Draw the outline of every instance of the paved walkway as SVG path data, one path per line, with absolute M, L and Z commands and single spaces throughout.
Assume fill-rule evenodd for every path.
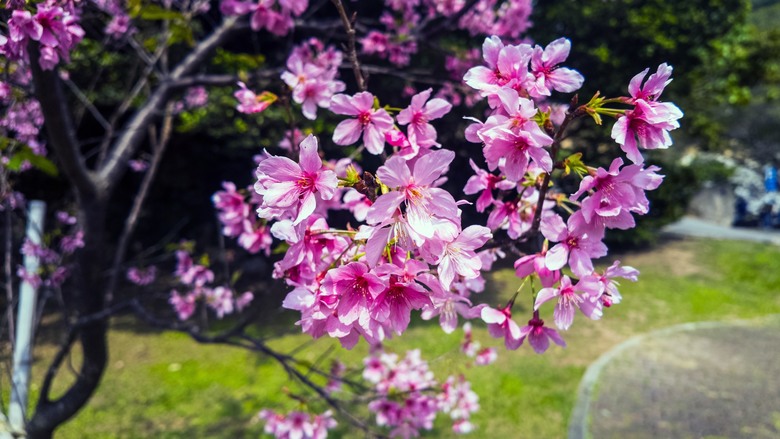
M 663 228 L 663 232 L 674 235 L 722 239 L 742 240 L 771 243 L 776 245 L 780 245 L 780 231 L 774 230 L 766 230 L 758 228 L 742 228 L 726 227 L 715 224 L 693 217 L 684 217 L 679 221 Z
M 676 439 L 702 438 L 713 439 L 729 438 L 772 439 L 780 438 L 780 316 L 748 322 L 713 322 L 684 324 L 632 338 L 609 351 L 589 367 L 581 383 L 577 402 L 570 422 L 569 439 L 648 439 L 653 438 Z M 664 233 L 680 236 L 743 240 L 780 245 L 780 232 L 756 229 L 724 227 L 692 217 L 687 217 L 664 228 Z
M 780 316 L 758 321 L 733 323 L 702 323 L 681 325 L 630 339 L 603 356 L 588 369 L 581 384 L 578 399 L 570 425 L 570 439 L 584 439 L 707 438 L 711 439 L 726 438 L 767 439 L 780 437 Z

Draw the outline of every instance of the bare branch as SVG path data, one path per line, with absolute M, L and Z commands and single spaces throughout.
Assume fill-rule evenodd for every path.
M 347 34 L 348 40 L 348 57 L 350 61 L 357 84 L 359 91 L 367 91 L 367 85 L 361 70 L 357 55 L 356 46 L 356 32 L 341 0 L 332 0 L 332 3 L 336 6 L 342 21 L 343 26 Z
M 479 2 L 479 0 L 468 0 L 468 2 L 456 13 L 446 18 L 430 28 L 423 26 L 422 29 L 418 30 L 415 35 L 416 39 L 428 40 L 439 33 L 443 31 L 451 29 L 451 26 L 455 24 Z
M 75 328 L 70 328 L 66 337 L 49 366 L 44 377 L 40 392 L 40 400 L 47 402 L 50 402 L 50 392 L 53 381 L 56 376 L 60 366 L 70 352 L 72 344 L 76 341 L 77 331 Z
M 368 65 L 364 64 L 360 67 L 365 72 L 384 75 L 391 76 L 414 82 L 435 85 L 442 85 L 449 81 L 437 79 L 428 71 L 407 69 L 402 70 L 375 65 Z
M 233 36 L 234 32 L 239 29 L 239 17 L 229 17 L 209 36 L 198 44 L 174 69 L 168 78 L 151 94 L 146 102 L 129 122 L 126 128 L 117 141 L 106 162 L 99 171 L 101 185 L 110 191 L 115 186 L 119 179 L 126 170 L 126 163 L 136 151 L 142 142 L 146 129 L 153 120 L 159 116 L 158 109 L 163 107 L 169 98 L 172 91 L 171 83 L 183 79 L 204 63 L 215 49 Z
M 65 83 L 83 105 L 105 130 L 109 130 L 111 127 L 110 123 L 106 120 L 96 107 L 91 103 L 87 97 L 78 87 L 75 83 L 69 79 L 64 80 Z
M 138 80 L 111 117 L 109 128 L 105 133 L 102 141 L 99 147 L 98 166 L 100 166 L 104 163 L 111 141 L 116 138 L 115 128 L 119 120 L 130 108 L 133 102 L 136 98 L 146 87 L 154 70 L 155 64 L 162 56 L 164 52 L 164 48 L 162 45 L 155 51 L 153 63 L 148 63 Z
M 210 86 L 232 86 L 242 79 L 238 75 L 224 74 L 202 74 L 182 78 L 177 80 L 169 82 L 172 89 L 180 89 L 199 85 Z M 267 80 L 279 78 L 283 70 L 282 68 L 274 68 L 272 69 L 266 69 L 258 71 L 248 76 L 250 80 Z
M 168 103 L 166 115 L 162 124 L 162 129 L 159 138 L 152 138 L 151 142 L 153 146 L 153 155 L 150 166 L 145 173 L 140 187 L 134 199 L 132 207 L 125 222 L 124 226 L 115 255 L 106 291 L 106 303 L 110 304 L 112 300 L 118 282 L 120 267 L 124 258 L 129 243 L 138 221 L 142 207 L 147 197 L 153 181 L 159 169 L 160 164 L 165 151 L 168 145 L 172 131 L 173 125 L 172 105 Z

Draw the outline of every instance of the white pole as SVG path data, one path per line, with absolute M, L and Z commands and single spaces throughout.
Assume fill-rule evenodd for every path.
M 24 435 L 25 427 L 25 417 L 28 401 L 28 390 L 32 360 L 31 349 L 35 311 L 37 300 L 37 289 L 31 284 L 23 280 L 20 287 L 18 311 L 16 330 L 16 339 L 14 344 L 11 394 L 8 419 L 14 434 Z M 26 235 L 29 240 L 37 245 L 41 244 L 44 227 L 44 220 L 46 205 L 44 201 L 32 200 L 29 205 Z M 29 273 L 37 273 L 39 266 L 38 258 L 33 255 L 24 255 L 24 269 Z

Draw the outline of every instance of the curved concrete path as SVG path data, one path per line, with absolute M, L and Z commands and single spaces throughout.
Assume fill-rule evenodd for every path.
M 780 438 L 780 316 L 753 321 L 685 324 L 635 337 L 615 347 L 590 366 L 582 380 L 569 431 L 570 439 L 706 438 L 710 439 L 729 438 Z
M 678 221 L 663 228 L 662 232 L 674 235 L 707 238 L 740 240 L 770 243 L 780 246 L 780 231 L 774 230 L 766 230 L 758 228 L 739 228 L 722 226 L 696 218 L 687 216 Z

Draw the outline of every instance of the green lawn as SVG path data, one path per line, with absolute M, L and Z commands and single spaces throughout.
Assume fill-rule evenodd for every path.
M 622 255 L 623 263 L 637 267 L 642 273 L 639 283 L 622 283 L 623 303 L 606 311 L 603 321 L 592 322 L 579 315 L 570 331 L 563 334 L 570 347 L 563 349 L 554 347 L 544 355 L 535 355 L 526 345 L 514 353 L 499 349 L 499 361 L 486 368 L 464 368 L 465 359 L 458 349 L 462 332 L 446 336 L 436 325 L 416 321 L 406 335 L 385 345 L 388 350 L 402 353 L 407 349 L 420 347 L 440 380 L 450 373 L 463 372 L 480 396 L 481 410 L 473 419 L 479 430 L 470 437 L 564 438 L 579 382 L 587 366 L 607 350 L 635 334 L 683 322 L 753 318 L 780 312 L 780 248 L 761 244 L 725 241 L 690 240 L 667 242 L 651 251 Z M 232 348 L 198 345 L 179 334 L 157 334 L 116 328 L 111 334 L 111 361 L 101 387 L 84 411 L 59 431 L 59 438 L 125 438 L 144 437 L 167 438 L 234 438 L 262 436 L 262 426 L 251 421 L 254 414 L 263 407 L 280 409 L 297 407 L 285 393 L 302 391 L 270 360 Z M 329 340 L 320 340 L 302 352 L 312 362 L 325 353 L 356 366 L 367 351 L 364 343 L 348 353 Z M 490 303 L 504 303 L 519 286 L 511 270 L 494 272 L 489 285 Z M 291 335 L 272 342 L 274 347 L 287 351 L 306 342 L 307 336 Z M 442 421 L 428 437 L 452 437 L 447 426 Z M 499 345 L 486 337 L 483 324 L 475 330 L 483 344 Z M 338 437 L 357 437 L 342 422 Z M 41 364 L 37 364 L 35 382 L 40 382 Z

